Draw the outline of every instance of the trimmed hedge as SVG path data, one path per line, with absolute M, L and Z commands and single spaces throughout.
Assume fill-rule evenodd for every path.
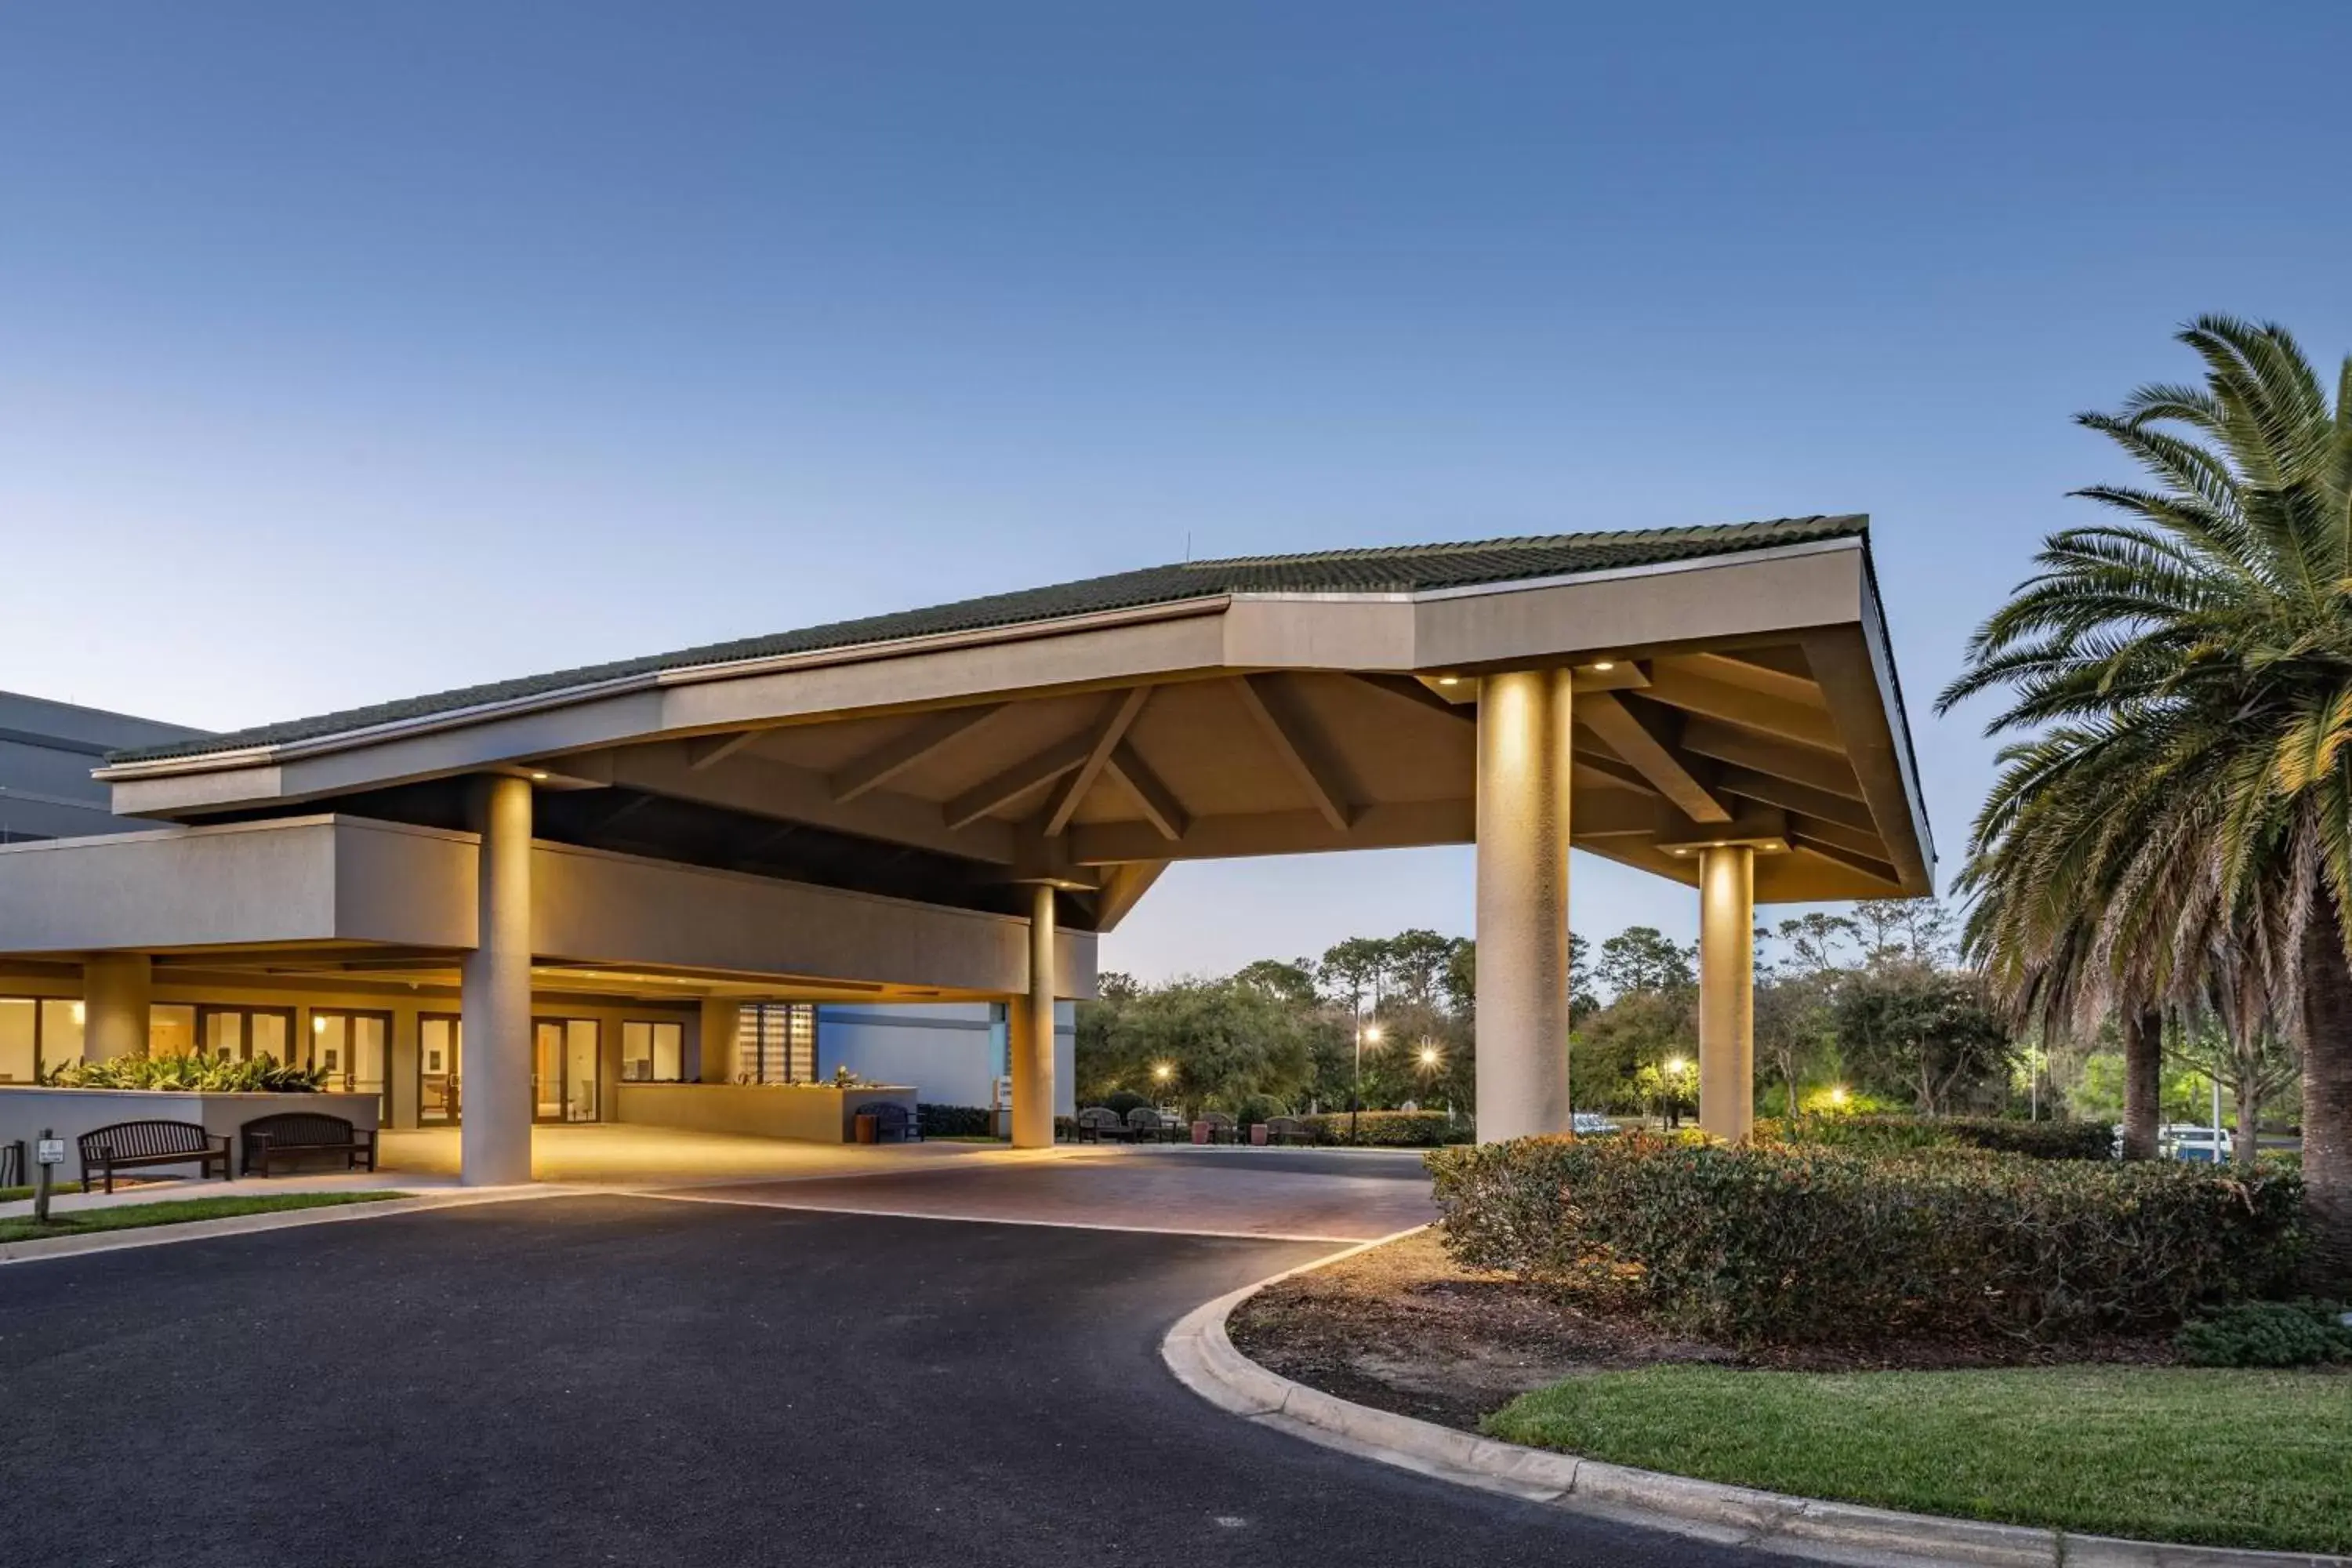
M 995 1133 L 996 1116 L 987 1108 L 918 1102 L 918 1126 L 924 1138 L 991 1136 Z
M 1315 1144 L 1432 1148 L 1467 1138 L 1467 1129 L 1441 1111 L 1366 1110 L 1356 1113 L 1356 1136 L 1350 1138 L 1350 1114 L 1345 1111 L 1300 1117 Z
M 2050 1160 L 2105 1160 L 2115 1157 L 2113 1128 L 2102 1123 L 1859 1114 L 1759 1121 L 1756 1130 L 1757 1140 L 1886 1153 L 1948 1148 L 1969 1148 Z
M 1633 1134 L 1607 1140 L 1539 1139 L 1441 1151 L 1429 1155 L 1447 1247 L 1466 1266 L 1509 1270 L 1562 1291 L 1632 1301 L 1674 1329 L 1732 1342 L 1855 1341 L 1901 1334 L 2011 1337 L 2046 1343 L 2100 1332 L 2170 1330 L 2199 1306 L 2278 1292 L 2290 1279 L 2300 1251 L 2300 1181 L 2290 1175 L 2168 1163 L 2097 1163 L 1985 1154 L 1964 1159 L 1762 1144 L 1733 1145 Z
M 2265 1301 L 2236 1303 L 2187 1323 L 2174 1338 L 2174 1346 L 2188 1365 L 2215 1367 L 2289 1367 L 2352 1361 L 2352 1315 L 2336 1304 L 2305 1300 L 2292 1302 Z

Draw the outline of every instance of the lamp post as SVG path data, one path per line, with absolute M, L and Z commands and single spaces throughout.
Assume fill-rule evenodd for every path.
M 1358 1142 L 1358 1130 L 1360 1107 L 1361 1065 L 1364 1045 L 1369 1041 L 1376 1045 L 1381 1037 L 1378 1023 L 1367 1024 L 1360 1020 L 1356 1031 L 1354 1047 L 1354 1074 L 1351 1093 L 1349 1141 L 1351 1146 Z

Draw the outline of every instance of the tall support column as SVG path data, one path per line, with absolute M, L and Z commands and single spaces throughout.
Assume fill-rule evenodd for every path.
M 152 958 L 146 953 L 113 952 L 89 955 L 83 963 L 83 1057 L 91 1061 L 147 1055 L 149 1047 L 149 1017 L 152 994 Z
M 737 1040 L 740 1027 L 740 1004 L 732 999 L 706 997 L 701 1001 L 698 1050 L 698 1080 L 707 1084 L 725 1084 L 733 1082 Z
M 1478 1136 L 1485 1142 L 1570 1131 L 1569 918 L 1572 699 L 1570 671 L 1563 669 L 1506 672 L 1484 679 L 1478 710 L 1476 829 L 1476 1099 Z
M 461 1180 L 467 1185 L 513 1184 L 531 1180 L 532 1085 L 530 874 L 532 795 L 528 781 L 492 774 L 473 780 L 472 823 L 479 837 L 478 945 L 464 957 L 461 973 L 465 1093 L 461 1130 Z
M 1754 847 L 1743 844 L 1702 848 L 1698 863 L 1701 907 L 1699 1028 L 1700 1127 L 1710 1135 L 1727 1140 L 1746 1138 L 1753 1127 L 1753 906 Z
M 1055 1142 L 1055 889 L 1040 883 L 1034 888 L 1029 946 L 1030 979 L 1026 996 L 1014 1001 L 1009 1043 L 1013 1082 L 1012 1131 L 1014 1147 L 1049 1147 Z

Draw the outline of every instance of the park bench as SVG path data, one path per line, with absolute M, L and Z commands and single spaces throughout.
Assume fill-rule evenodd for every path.
M 919 1126 L 905 1107 L 896 1102 L 879 1101 L 858 1106 L 853 1115 L 875 1117 L 877 1142 L 902 1142 L 919 1139 Z
M 1199 1121 L 1206 1126 L 1206 1142 L 1230 1143 L 1237 1140 L 1237 1129 L 1234 1118 L 1229 1114 L 1220 1111 L 1210 1110 L 1202 1112 Z
M 104 1192 L 111 1194 L 116 1170 L 195 1163 L 202 1175 L 208 1175 L 216 1163 L 223 1181 L 230 1179 L 230 1139 L 210 1133 L 198 1123 L 152 1120 L 116 1123 L 79 1135 L 77 1141 L 85 1192 L 95 1178 L 102 1181 Z
M 241 1129 L 243 1173 L 268 1177 L 276 1163 L 312 1155 L 342 1154 L 345 1169 L 376 1170 L 376 1131 L 357 1128 L 348 1120 L 319 1112 L 282 1112 L 246 1122 Z
M 1118 1141 L 1127 1136 L 1128 1123 L 1118 1112 L 1106 1107 L 1089 1107 L 1079 1110 L 1075 1122 L 1076 1142 L 1091 1142 Z
M 1267 1134 L 1267 1142 L 1273 1144 L 1307 1144 L 1313 1140 L 1305 1121 L 1297 1118 L 1286 1116 L 1276 1116 L 1268 1119 L 1265 1124 Z
M 1126 1118 L 1127 1137 L 1133 1142 L 1173 1142 L 1179 1134 L 1180 1124 L 1156 1107 L 1137 1107 L 1128 1112 Z

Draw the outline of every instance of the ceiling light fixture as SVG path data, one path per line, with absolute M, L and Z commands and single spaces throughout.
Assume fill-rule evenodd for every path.
M 531 771 L 529 777 L 535 782 L 546 782 L 551 775 L 543 771 Z
M 1612 671 L 1616 667 L 1614 661 L 1607 660 L 1597 661 L 1591 668 L 1594 671 L 1603 673 Z

